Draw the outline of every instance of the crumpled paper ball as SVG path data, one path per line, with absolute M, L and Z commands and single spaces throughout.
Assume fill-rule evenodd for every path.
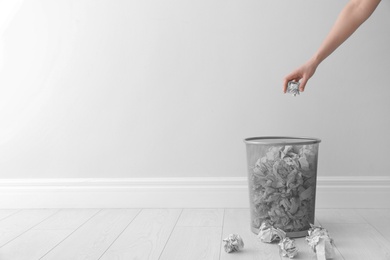
M 286 233 L 282 230 L 278 228 L 274 228 L 273 226 L 266 222 L 263 222 L 260 227 L 259 232 L 257 237 L 263 242 L 270 243 L 271 243 L 275 241 L 283 240 L 286 236 Z
M 227 238 L 223 239 L 224 244 L 224 248 L 227 253 L 235 252 L 240 250 L 244 248 L 244 243 L 242 239 L 239 235 L 235 234 L 229 234 L 229 235 Z
M 291 81 L 289 83 L 288 81 L 287 92 L 287 93 L 292 94 L 294 96 L 298 95 L 300 94 L 299 89 L 300 82 L 299 84 L 299 82 Z
M 280 243 L 279 244 L 280 251 L 282 255 L 291 258 L 295 257 L 298 253 L 298 250 L 295 244 L 295 241 L 287 237 L 283 239 L 282 239 Z
M 311 227 L 308 232 L 308 236 L 306 237 L 306 241 L 307 241 L 309 245 L 317 255 L 317 259 L 320 260 L 330 259 L 335 257 L 334 245 L 334 241 L 333 240 L 326 229 L 320 226 L 316 226 L 311 224 L 310 223 Z

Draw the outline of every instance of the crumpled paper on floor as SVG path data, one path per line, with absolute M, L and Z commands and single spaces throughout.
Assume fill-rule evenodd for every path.
M 282 230 L 278 228 L 275 228 L 271 225 L 266 222 L 263 222 L 260 227 L 259 232 L 257 237 L 263 242 L 267 243 L 271 243 L 275 241 L 283 240 L 286 236 L 286 233 Z
M 306 240 L 317 256 L 317 260 L 322 260 L 331 259 L 335 257 L 334 245 L 334 241 L 333 240 L 326 229 L 320 226 L 316 226 L 311 224 L 311 228 L 308 230 L 308 234 L 309 234 L 306 238 Z
M 227 253 L 235 252 L 240 250 L 244 248 L 244 243 L 241 237 L 237 234 L 229 234 L 229 236 L 227 238 L 223 239 L 224 244 L 224 248 Z
M 291 258 L 295 257 L 298 253 L 298 250 L 295 244 L 295 241 L 287 237 L 282 240 L 281 241 L 279 244 L 280 251 L 283 256 Z
M 288 81 L 287 92 L 287 93 L 292 94 L 294 96 L 298 95 L 300 94 L 299 89 L 300 82 L 299 84 L 299 82 L 291 81 L 289 83 Z

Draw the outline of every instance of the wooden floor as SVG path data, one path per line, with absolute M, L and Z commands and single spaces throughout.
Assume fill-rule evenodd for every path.
M 255 259 L 288 259 L 280 256 L 277 244 L 265 244 L 257 240 L 255 235 L 249 231 L 249 210 L 245 209 L 31 209 L 27 210 L 0 210 L 0 260 L 31 260 L 38 259 L 53 260 L 94 259 L 113 260 L 117 259 L 130 260 L 156 259 L 163 260 L 195 260 L 234 259 L 238 260 Z M 337 259 L 356 260 L 361 259 L 372 260 L 390 259 L 390 209 L 316 209 L 316 222 L 328 229 L 336 244 Z M 221 240 L 231 233 L 242 235 L 245 245 L 244 251 L 228 254 L 224 251 Z M 296 259 L 316 259 L 315 255 L 308 246 L 303 237 L 295 240 L 300 251 Z

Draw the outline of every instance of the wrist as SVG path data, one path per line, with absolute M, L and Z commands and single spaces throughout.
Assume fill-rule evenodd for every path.
M 310 64 L 316 68 L 317 68 L 322 61 L 324 59 L 321 59 L 320 55 L 317 54 L 313 56 L 309 61 Z

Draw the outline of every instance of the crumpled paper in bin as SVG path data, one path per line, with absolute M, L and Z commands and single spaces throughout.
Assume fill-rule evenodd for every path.
M 270 147 L 259 156 L 252 167 L 252 171 L 249 175 L 251 186 L 250 194 L 253 205 L 252 216 L 252 228 L 259 229 L 262 223 L 267 222 L 275 228 L 279 228 L 286 232 L 294 232 L 306 230 L 310 228 L 309 223 L 312 223 L 314 219 L 314 210 L 317 158 L 317 145 L 276 145 Z
M 229 235 L 227 238 L 223 239 L 224 244 L 224 248 L 227 253 L 235 252 L 240 250 L 244 248 L 244 243 L 242 239 L 239 235 L 235 234 L 229 234 Z
M 283 256 L 291 258 L 295 257 L 298 253 L 298 250 L 295 244 L 295 241 L 287 237 L 282 240 L 281 241 L 279 244 L 280 251 Z
M 275 241 L 283 240 L 286 236 L 286 233 L 282 230 L 278 228 L 275 228 L 271 225 L 265 222 L 263 222 L 260 227 L 259 232 L 257 237 L 263 242 L 267 243 L 271 243 Z
M 334 241 L 333 240 L 326 229 L 320 226 L 316 226 L 311 224 L 310 223 L 311 227 L 308 232 L 309 235 L 306 238 L 306 240 L 317 256 L 317 260 L 322 260 L 331 259 L 335 257 L 334 245 Z

